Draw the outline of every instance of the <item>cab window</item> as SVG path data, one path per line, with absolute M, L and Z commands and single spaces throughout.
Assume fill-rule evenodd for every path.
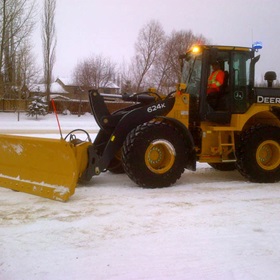
M 234 53 L 233 56 L 233 62 L 234 80 L 233 78 L 234 87 L 242 87 L 247 86 L 249 85 L 249 81 L 250 61 L 250 57 L 248 53 L 247 52 L 245 53 Z

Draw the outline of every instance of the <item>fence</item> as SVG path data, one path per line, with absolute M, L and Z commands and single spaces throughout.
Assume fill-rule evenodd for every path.
M 23 100 L 5 99 L 1 99 L 0 102 L 0 111 L 7 112 L 23 111 L 27 111 L 28 105 L 29 100 Z

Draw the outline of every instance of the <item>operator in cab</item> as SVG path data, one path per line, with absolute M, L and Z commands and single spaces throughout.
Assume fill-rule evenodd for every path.
M 212 71 L 208 79 L 207 94 L 207 100 L 210 105 L 213 109 L 216 109 L 220 93 L 221 93 L 221 86 L 223 85 L 225 77 L 225 74 L 223 70 L 222 72 L 220 65 L 218 61 L 216 61 L 211 64 L 212 70 Z

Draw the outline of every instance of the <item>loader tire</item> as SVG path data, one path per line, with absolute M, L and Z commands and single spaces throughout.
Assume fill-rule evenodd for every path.
M 122 152 L 124 169 L 130 179 L 140 186 L 146 188 L 160 188 L 167 187 L 173 184 L 180 178 L 186 164 L 187 154 L 187 146 L 183 136 L 178 130 L 178 129 L 167 123 L 158 121 L 146 123 L 137 127 L 129 133 L 124 143 Z
M 235 162 L 229 162 L 227 163 L 208 163 L 210 166 L 216 170 L 223 171 L 231 171 L 236 170 L 236 166 Z
M 272 183 L 280 181 L 280 128 L 278 127 L 263 125 L 259 124 L 250 128 L 241 135 L 241 140 L 236 152 L 237 160 L 237 168 L 240 173 L 246 178 L 252 182 L 263 183 Z

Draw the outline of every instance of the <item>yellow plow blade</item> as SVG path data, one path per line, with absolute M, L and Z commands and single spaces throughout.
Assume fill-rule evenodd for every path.
M 80 161 L 85 161 L 86 153 L 86 148 L 79 148 L 78 163 L 77 160 L 77 150 L 74 145 L 64 140 L 40 138 L 6 135 L 0 135 L 0 186 L 22 192 L 33 194 L 38 196 L 56 200 L 65 201 L 74 193 L 78 178 L 81 172 L 78 168 L 84 168 L 86 163 Z

